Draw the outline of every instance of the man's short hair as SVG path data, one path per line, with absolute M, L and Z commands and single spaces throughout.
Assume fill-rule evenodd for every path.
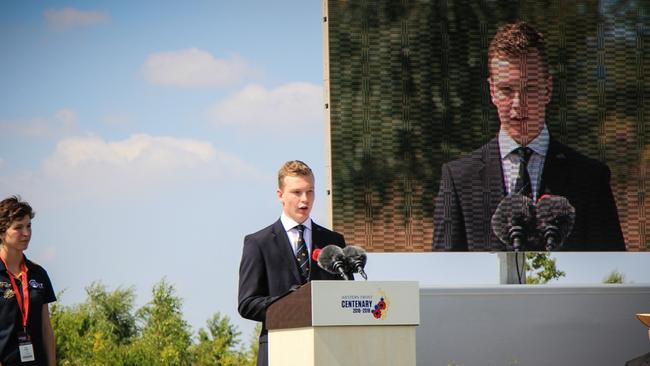
M 528 54 L 533 49 L 537 50 L 541 60 L 544 72 L 548 75 L 548 60 L 544 38 L 542 33 L 537 32 L 531 25 L 523 21 L 517 21 L 517 22 L 504 25 L 499 28 L 491 42 L 488 51 L 488 69 L 491 77 L 491 63 L 493 58 L 498 56 L 510 59 L 517 59 Z
M 278 172 L 278 187 L 282 189 L 284 182 L 284 177 L 289 176 L 297 177 L 298 176 L 307 176 L 314 177 L 313 173 L 309 166 L 303 162 L 299 160 L 294 160 L 285 162 Z
M 30 205 L 26 202 L 21 200 L 20 196 L 13 196 L 0 201 L 0 235 L 4 234 L 14 221 L 23 219 L 24 217 L 28 215 L 33 218 L 35 214 Z

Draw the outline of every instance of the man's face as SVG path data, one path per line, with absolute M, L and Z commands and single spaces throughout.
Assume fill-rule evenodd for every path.
M 497 109 L 502 130 L 506 131 L 515 141 L 524 146 L 537 137 L 543 128 L 545 115 L 545 106 L 551 100 L 552 84 L 552 79 L 544 69 L 542 61 L 537 50 L 533 49 L 528 54 L 517 59 L 497 55 L 491 59 L 491 75 L 489 80 L 491 99 Z
M 278 198 L 282 204 L 284 213 L 298 223 L 303 223 L 309 217 L 314 201 L 314 181 L 313 176 L 284 176 L 282 187 L 277 190 L 277 194 Z

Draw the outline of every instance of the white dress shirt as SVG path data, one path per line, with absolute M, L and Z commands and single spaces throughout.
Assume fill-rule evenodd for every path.
M 519 155 L 514 151 L 521 146 L 502 129 L 500 129 L 498 137 L 498 143 L 500 151 L 504 183 L 508 194 L 514 191 L 518 174 L 520 161 Z M 539 190 L 545 158 L 548 150 L 550 135 L 547 127 L 545 123 L 541 133 L 527 145 L 533 152 L 528 163 L 528 171 L 531 181 L 532 198 L 535 202 L 539 196 Z
M 289 239 L 294 255 L 296 255 L 298 248 L 297 243 L 299 235 L 299 232 L 296 226 L 300 225 L 296 221 L 284 214 L 283 212 L 280 219 Z M 312 246 L 312 222 L 310 217 L 301 224 L 306 227 L 303 233 L 303 238 L 307 246 L 307 250 L 311 258 Z

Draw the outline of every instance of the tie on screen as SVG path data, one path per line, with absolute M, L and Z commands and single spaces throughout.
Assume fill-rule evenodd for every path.
M 530 176 L 528 172 L 528 163 L 533 152 L 533 150 L 527 147 L 519 147 L 513 151 L 518 155 L 519 159 L 519 169 L 515 186 L 515 193 L 517 193 L 532 198 L 532 189 Z
M 306 281 L 309 279 L 310 270 L 308 249 L 306 243 L 304 239 L 304 234 L 305 226 L 303 225 L 296 226 L 299 236 L 298 234 L 296 257 L 297 261 L 300 268 L 303 279 Z

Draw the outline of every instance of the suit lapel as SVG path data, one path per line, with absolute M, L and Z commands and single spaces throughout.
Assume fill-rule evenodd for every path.
M 480 170 L 482 187 L 480 192 L 483 196 L 479 202 L 488 203 L 489 207 L 489 216 L 491 217 L 492 213 L 495 212 L 498 205 L 503 199 L 505 195 L 505 186 L 503 177 L 501 161 L 497 137 L 484 146 L 482 157 L 484 165 L 484 169 Z M 485 197 L 486 192 L 489 196 Z
M 567 157 L 558 144 L 554 139 L 551 139 L 549 145 L 547 156 L 546 156 L 542 173 L 542 181 L 540 185 L 540 196 L 544 194 L 565 195 L 567 194 L 565 187 L 567 187 L 566 183 L 568 175 L 567 165 L 568 161 Z
M 312 254 L 315 249 L 322 249 L 326 246 L 333 243 L 328 243 L 325 233 L 325 229 L 318 225 L 312 220 Z M 325 275 L 325 271 L 321 269 L 315 261 L 311 260 L 311 280 L 317 279 L 315 280 L 323 279 Z
M 313 219 L 312 221 L 312 251 L 318 248 L 321 249 L 328 245 L 324 240 L 323 233 L 323 228 L 314 223 Z
M 280 253 L 279 257 L 281 258 L 281 268 L 287 268 L 295 279 L 296 283 L 301 283 L 301 277 L 293 251 L 286 232 L 280 220 L 277 220 L 273 227 L 274 243 L 275 247 L 274 250 L 278 253 Z
M 473 229 L 468 231 L 468 235 L 467 240 L 472 242 L 475 248 L 489 249 L 494 247 L 495 243 L 500 243 L 492 230 L 492 216 L 496 210 L 505 195 L 505 186 L 503 182 L 503 169 L 501 165 L 501 155 L 499 152 L 499 147 L 498 140 L 495 138 L 486 144 L 478 151 L 473 163 L 478 165 L 474 168 L 478 173 L 476 179 L 469 183 L 470 196 L 472 200 L 471 207 L 474 207 L 473 217 L 483 219 L 479 220 L 474 219 Z

